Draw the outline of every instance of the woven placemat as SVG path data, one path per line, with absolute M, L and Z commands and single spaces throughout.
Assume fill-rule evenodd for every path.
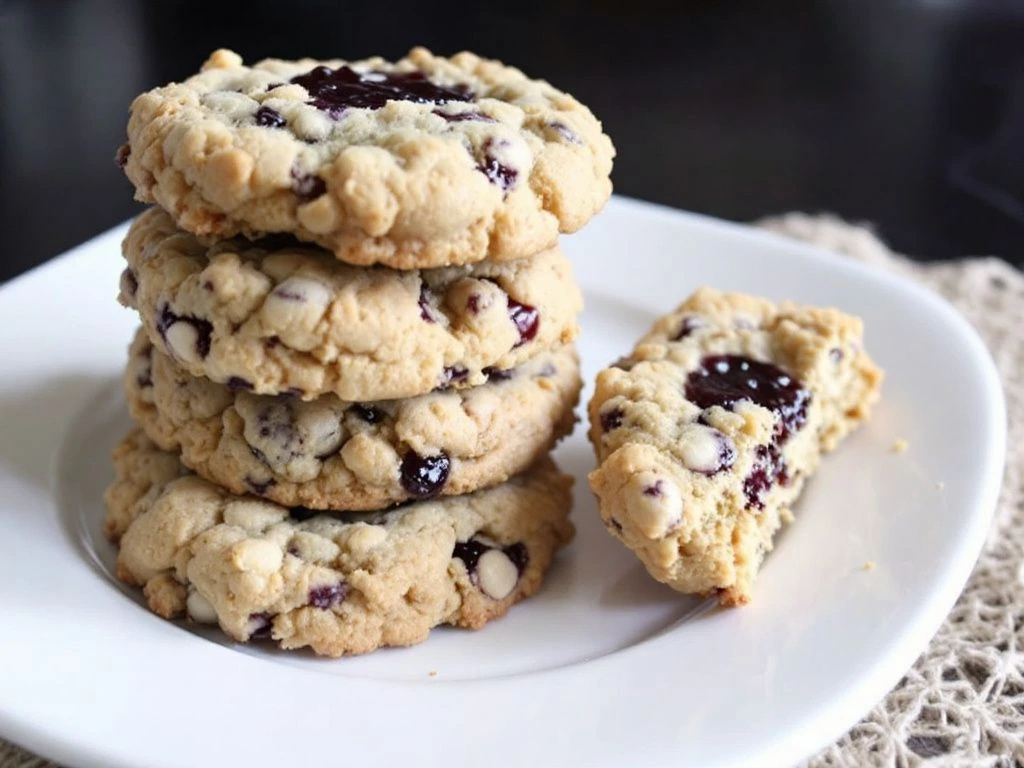
M 865 227 L 853 226 L 833 217 L 792 214 L 760 222 L 769 229 L 915 279 L 941 293 L 978 329 L 997 363 L 1006 393 L 1009 424 L 1009 455 L 1001 498 L 987 545 L 961 597 L 927 649 L 893 691 L 842 738 L 805 764 L 812 767 L 913 766 L 1000 768 L 1024 768 L 1024 488 L 1021 467 L 1024 456 L 1024 274 L 995 257 L 921 265 L 894 254 Z M 0 741 L 0 768 L 53 768 L 52 764 Z

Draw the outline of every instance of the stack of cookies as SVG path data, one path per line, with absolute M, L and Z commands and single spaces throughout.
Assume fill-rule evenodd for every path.
M 119 160 L 142 201 L 157 205 L 136 218 L 125 241 L 120 300 L 142 318 L 123 381 L 135 428 L 115 450 L 116 480 L 107 492 L 107 535 L 119 545 L 118 576 L 143 588 L 148 605 L 159 615 L 217 624 L 236 641 L 264 639 L 333 656 L 419 642 L 440 623 L 478 628 L 538 589 L 554 554 L 572 538 L 570 480 L 546 455 L 572 428 L 581 382 L 574 342 L 582 299 L 556 238 L 585 224 L 609 198 L 613 147 L 592 113 L 572 97 L 501 64 L 465 52 L 447 60 L 418 48 L 401 61 L 264 61 L 248 67 L 233 52 L 216 51 L 197 76 L 143 94 L 135 100 Z

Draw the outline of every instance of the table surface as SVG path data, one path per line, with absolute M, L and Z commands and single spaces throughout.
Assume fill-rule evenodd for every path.
M 0 227 L 7 241 L 0 263 L 0 280 L 16 275 L 140 210 L 112 156 L 123 139 L 128 104 L 137 92 L 192 73 L 213 48 L 230 46 L 252 61 L 263 56 L 399 56 L 416 43 L 447 54 L 466 47 L 500 58 L 571 92 L 592 107 L 619 148 L 614 177 L 617 192 L 730 219 L 745 220 L 789 210 L 832 211 L 846 218 L 873 222 L 893 247 L 925 259 L 992 253 L 1024 263 L 1024 6 L 1005 0 L 887 2 L 684 2 L 550 0 L 459 9 L 429 0 L 352 5 L 319 0 L 283 4 L 249 0 L 240 16 L 234 3 L 90 0 L 27 2 L 0 3 Z

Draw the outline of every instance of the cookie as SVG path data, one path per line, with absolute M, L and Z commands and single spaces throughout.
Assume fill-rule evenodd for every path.
M 515 369 L 492 373 L 491 381 L 477 388 L 437 392 L 406 400 L 352 403 L 328 395 L 307 403 L 287 395 L 260 396 L 192 376 L 154 347 L 140 330 L 131 346 L 124 384 L 131 415 L 161 449 L 182 453 L 182 462 L 207 479 L 237 493 L 252 493 L 285 505 L 338 510 L 371 510 L 412 499 L 461 494 L 503 482 L 532 464 L 575 426 L 574 410 L 581 386 L 578 357 L 571 347 L 543 353 Z
M 486 382 L 489 370 L 513 368 L 539 353 L 574 340 L 582 299 L 567 259 L 555 248 L 527 260 L 420 271 L 397 271 L 382 267 L 359 268 L 341 264 L 320 249 L 268 242 L 225 241 L 209 248 L 176 227 L 166 213 L 152 208 L 134 221 L 122 248 L 130 267 L 122 275 L 120 301 L 138 311 L 151 340 L 193 374 L 261 394 L 289 393 L 308 400 L 329 393 L 350 401 L 393 399 L 417 396 L 441 387 L 476 386 Z
M 285 232 L 328 249 L 340 259 L 359 266 L 382 264 L 402 270 L 525 258 L 554 245 L 559 232 L 573 232 L 585 224 L 610 198 L 613 146 L 593 114 L 574 98 L 513 68 L 464 52 L 446 60 L 418 47 L 397 63 L 375 58 L 358 61 L 266 60 L 247 67 L 236 53 L 220 49 L 211 55 L 198 75 L 139 95 L 131 106 L 127 143 L 117 155 L 141 202 L 156 203 L 171 213 L 181 228 L 211 239 Z
M 216 623 L 236 641 L 273 640 L 286 650 L 307 647 L 327 657 L 365 653 L 381 647 L 410 645 L 424 641 L 433 627 L 444 624 L 475 629 L 505 614 L 511 605 L 537 591 L 556 551 L 572 540 L 574 530 L 569 518 L 572 480 L 546 458 L 520 476 L 495 488 L 456 498 L 418 502 L 371 516 L 289 509 L 255 497 L 234 495 L 186 471 L 173 454 L 162 452 L 135 429 L 114 450 L 116 478 L 106 493 L 108 533 L 119 546 L 117 578 L 142 588 L 149 608 L 166 619 L 185 616 L 200 623 Z
M 589 403 L 590 435 L 600 465 L 589 477 L 606 528 L 637 555 L 653 577 L 682 592 L 718 597 L 723 605 L 748 603 L 759 566 L 772 547 L 773 534 L 792 517 L 791 507 L 822 456 L 867 417 L 879 394 L 881 372 L 864 352 L 861 319 L 830 309 L 816 309 L 701 288 L 672 313 L 660 319 L 627 357 L 599 373 L 593 398 Z

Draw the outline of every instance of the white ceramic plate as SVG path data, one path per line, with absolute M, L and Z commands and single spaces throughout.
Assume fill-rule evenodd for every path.
M 652 320 L 701 284 L 838 307 L 865 316 L 868 348 L 888 373 L 882 403 L 872 422 L 823 463 L 763 571 L 753 604 L 739 610 L 713 610 L 658 584 L 602 530 L 584 478 L 593 461 L 581 427 L 557 452 L 562 465 L 576 475 L 576 541 L 558 562 L 541 593 L 480 633 L 438 629 L 424 645 L 334 661 L 233 644 L 154 617 L 109 575 L 115 552 L 100 536 L 101 491 L 111 477 L 108 452 L 128 424 L 117 381 L 136 319 L 115 303 L 121 227 L 0 288 L 3 371 L 0 390 L 0 734 L 76 768 L 321 765 L 478 765 L 697 766 L 784 765 L 802 758 L 837 737 L 893 685 L 930 638 L 956 598 L 980 550 L 995 502 L 1004 454 L 1004 404 L 994 367 L 974 331 L 939 298 L 907 282 L 751 229 L 640 203 L 617 199 L 586 231 L 566 241 L 587 299 L 581 346 L 586 377 L 627 349 Z M 890 450 L 895 438 L 909 440 L 910 452 L 897 456 Z

